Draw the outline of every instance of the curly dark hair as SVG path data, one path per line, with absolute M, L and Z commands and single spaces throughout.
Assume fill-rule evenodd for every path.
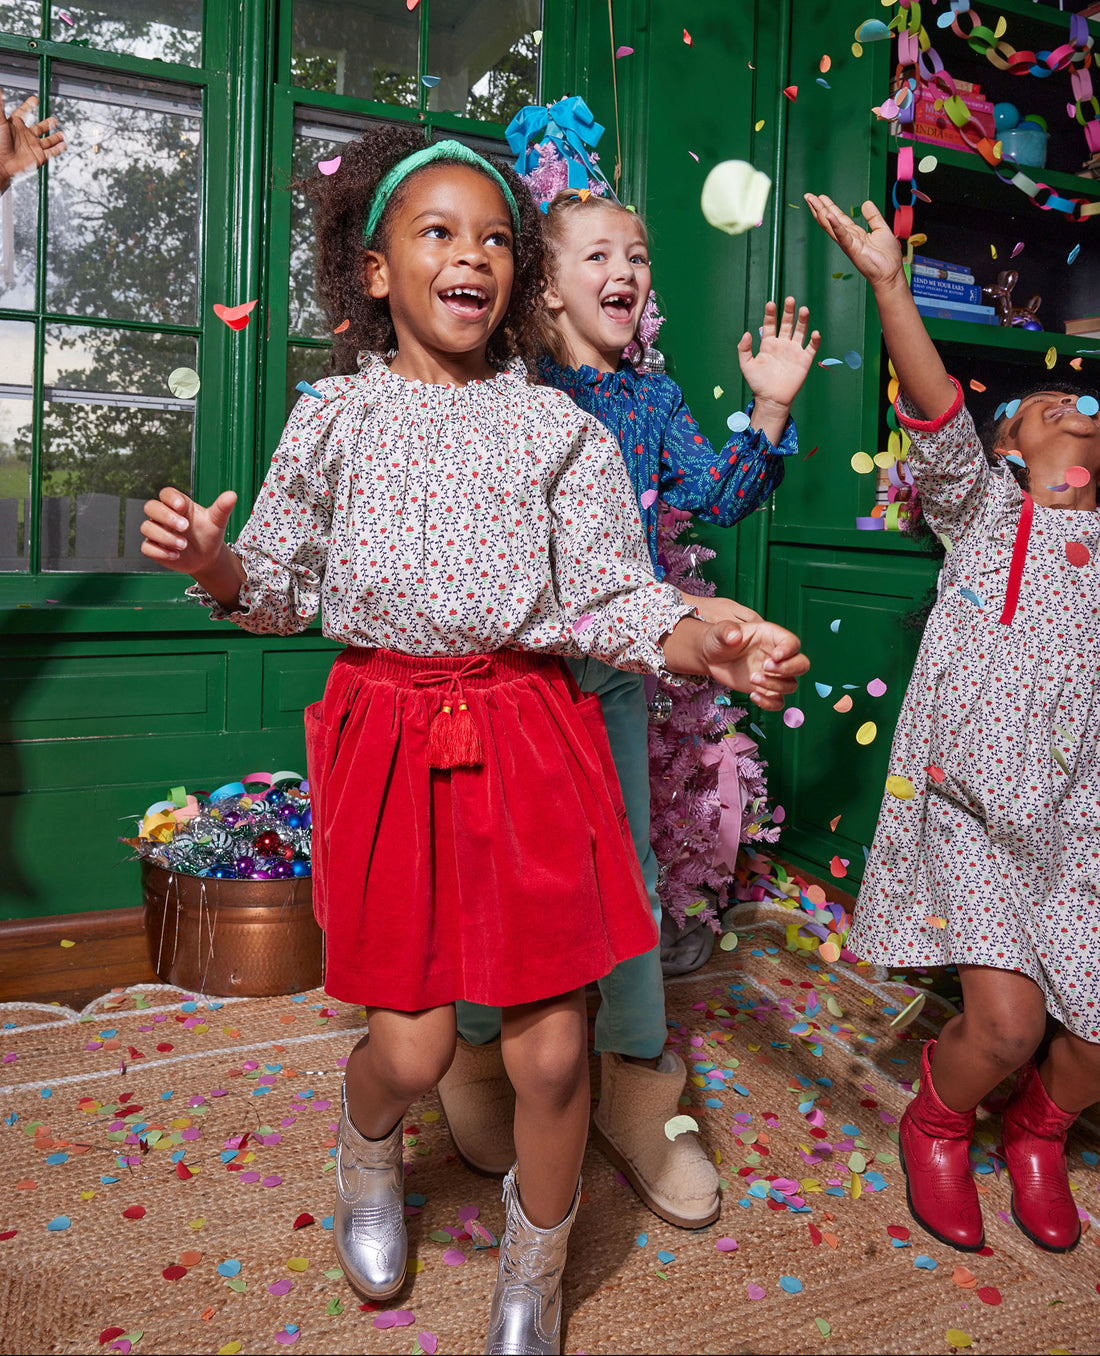
M 317 277 L 319 297 L 334 327 L 348 321 L 348 328 L 335 336 L 330 365 L 333 374 L 355 373 L 360 349 L 386 354 L 398 346 L 387 300 L 369 297 L 363 282 L 367 246 L 363 239 L 363 229 L 377 185 L 396 163 L 428 144 L 421 129 L 384 125 L 368 129 L 360 138 L 343 146 L 338 172 L 330 175 L 315 174 L 297 183 L 315 203 L 314 228 L 317 245 Z M 527 328 L 537 320 L 545 287 L 545 253 L 538 212 L 528 190 L 509 166 L 494 163 L 515 197 L 521 226 L 514 244 L 514 279 L 510 300 L 502 321 L 490 337 L 485 355 L 491 366 L 500 370 L 521 351 Z M 400 203 L 414 174 L 397 188 L 386 207 L 372 241 L 372 247 L 385 253 L 393 213 Z

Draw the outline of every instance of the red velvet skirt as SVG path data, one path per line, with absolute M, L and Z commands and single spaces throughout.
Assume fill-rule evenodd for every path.
M 326 992 L 341 1001 L 412 1012 L 461 1000 L 506 1007 L 559 995 L 602 977 L 620 962 L 654 948 L 658 939 L 629 830 L 597 696 L 584 695 L 559 659 L 510 649 L 473 657 L 417 657 L 383 650 L 349 649 L 336 659 L 322 700 L 304 712 L 313 821 L 313 906 L 326 938 Z M 429 766 L 429 726 L 444 704 L 456 707 L 462 700 L 482 740 L 483 764 L 442 770 Z

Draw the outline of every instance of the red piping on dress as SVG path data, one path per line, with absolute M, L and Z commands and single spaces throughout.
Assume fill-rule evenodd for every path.
M 1031 496 L 1025 491 L 1014 542 L 1003 611 L 999 619 L 1000 623 L 1007 625 L 1011 623 L 1017 609 L 1024 567 L 1026 561 L 1034 510 L 1034 502 Z

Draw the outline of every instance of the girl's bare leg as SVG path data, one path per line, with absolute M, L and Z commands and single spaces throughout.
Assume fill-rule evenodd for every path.
M 1047 1023 L 1042 991 L 1034 981 L 1017 973 L 983 966 L 961 965 L 959 969 L 964 1004 L 962 1013 L 950 1019 L 939 1036 L 932 1061 L 933 1080 L 938 1097 L 952 1110 L 963 1112 L 974 1108 L 997 1084 L 1028 1061 L 1042 1041 Z
M 380 1009 L 368 1010 L 369 1035 L 359 1042 L 349 1057 L 346 1070 L 345 1091 L 348 1113 L 356 1129 L 366 1138 L 377 1140 L 387 1135 L 415 1100 L 433 1088 L 449 1067 L 455 1050 L 456 1030 L 454 1006 L 449 1005 L 411 1013 Z
M 1052 1101 L 1065 1112 L 1076 1115 L 1100 1100 L 1100 1044 L 1090 1042 L 1061 1028 L 1051 1041 L 1047 1057 L 1040 1066 L 1039 1073 L 1044 1086 Z
M 555 1228 L 567 1215 L 572 1207 L 588 1134 L 590 1095 L 587 1064 L 587 1023 L 583 988 L 546 1001 L 508 1008 L 503 1011 L 502 1048 L 505 1066 L 516 1093 L 514 1133 L 517 1156 L 517 1178 L 522 1208 L 533 1225 L 545 1229 Z

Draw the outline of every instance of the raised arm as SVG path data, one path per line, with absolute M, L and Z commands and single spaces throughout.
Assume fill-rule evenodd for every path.
M 958 394 L 919 315 L 904 273 L 900 246 L 878 208 L 868 200 L 860 210 L 870 230 L 862 229 L 826 195 L 803 195 L 817 223 L 838 245 L 871 286 L 879 312 L 885 343 L 903 391 L 927 421 L 934 421 L 951 408 Z

